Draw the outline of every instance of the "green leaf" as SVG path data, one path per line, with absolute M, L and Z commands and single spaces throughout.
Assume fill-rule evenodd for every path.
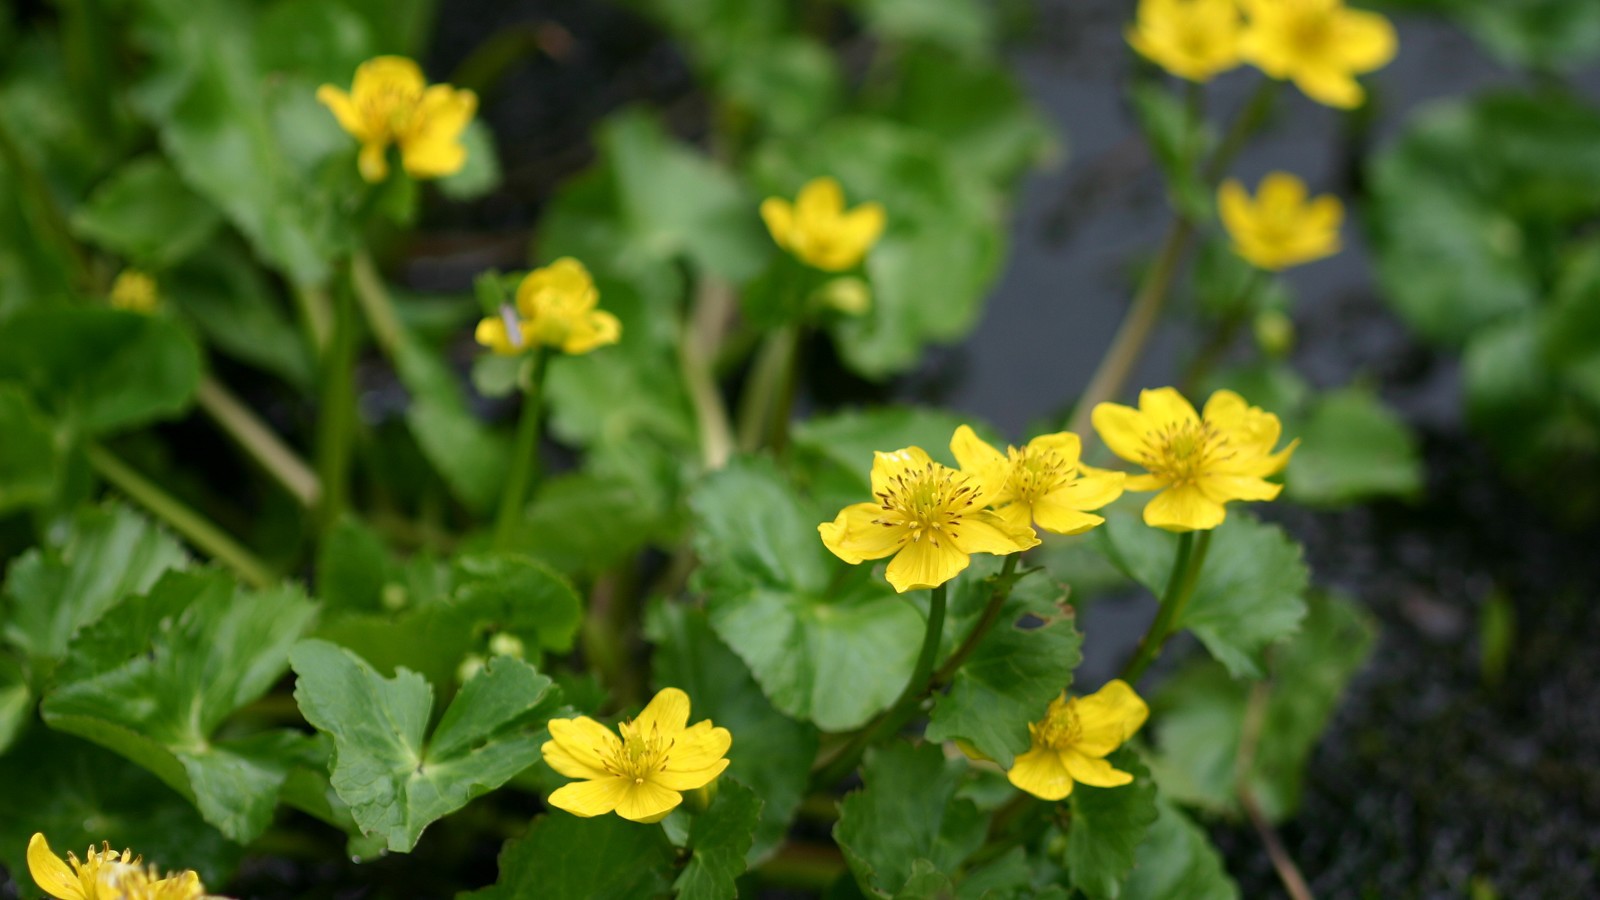
M 1158 815 L 1135 852 L 1136 863 L 1123 886 L 1124 895 L 1141 900 L 1238 900 L 1239 890 L 1224 869 L 1221 858 L 1204 831 L 1167 800 L 1159 797 L 1156 804 Z
M 928 741 L 966 740 L 1003 768 L 1010 768 L 1015 754 L 1025 752 L 1030 746 L 1029 722 L 1037 721 L 1051 701 L 1070 685 L 1073 671 L 1081 660 L 1082 634 L 1077 630 L 1073 611 L 1064 605 L 1066 591 L 1043 574 L 1029 573 L 1017 582 L 990 631 L 955 675 L 948 693 L 937 697 L 926 734 Z M 981 618 L 992 588 L 989 580 L 968 579 L 962 584 L 973 597 L 968 603 L 959 594 L 952 602 L 953 633 L 964 638 Z
M 397 566 L 380 536 L 354 516 L 343 516 L 327 533 L 319 545 L 316 568 L 316 592 L 325 609 L 331 611 L 361 611 L 376 612 L 384 609 L 383 596 L 386 587 L 397 580 Z
M 460 138 L 467 152 L 466 161 L 462 169 L 437 181 L 441 193 L 455 201 L 465 201 L 485 196 L 500 186 L 502 176 L 492 132 L 482 119 L 473 119 Z
M 6 805 L 27 814 L 0 815 L 0 861 L 25 897 L 49 896 L 31 880 L 24 852 L 32 833 L 43 833 L 56 853 L 77 852 L 106 840 L 118 849 L 128 848 L 164 869 L 195 869 L 212 888 L 222 886 L 245 851 L 203 820 L 193 806 L 145 770 L 88 742 L 38 727 L 0 757 L 0 778 L 6 786 Z
M 875 451 L 890 451 L 911 446 L 921 447 L 936 459 L 954 466 L 948 447 L 955 430 L 962 424 L 971 424 L 981 436 L 989 437 L 993 429 L 969 417 L 937 408 L 889 406 L 821 415 L 796 423 L 792 435 L 795 456 L 807 490 L 822 510 L 837 509 L 870 498 L 870 473 Z
M 1202 117 L 1197 118 L 1165 79 L 1136 82 L 1129 93 L 1141 127 L 1165 175 L 1170 201 L 1175 209 L 1181 211 L 1193 221 L 1210 221 L 1213 215 L 1213 198 L 1200 170 L 1214 140 Z
M 27 394 L 18 386 L 0 382 L 0 433 L 6 436 L 0 444 L 0 515 L 16 509 L 48 504 L 55 496 L 63 462 L 58 451 L 53 423 L 39 411 Z
M 268 280 L 268 275 L 250 260 L 247 249 L 237 239 L 214 241 L 174 270 L 161 274 L 159 293 L 198 327 L 212 349 L 283 379 L 290 386 L 311 394 L 317 371 L 313 351 L 305 335 L 286 311 L 284 301 Z
M 1541 72 L 1574 71 L 1600 54 L 1600 8 L 1581 0 L 1515 0 L 1499 3 L 1482 3 L 1471 0 L 1390 0 L 1397 5 L 1446 14 L 1454 18 L 1497 58 L 1507 64 Z
M 688 864 L 673 886 L 682 900 L 731 900 L 738 896 L 734 880 L 745 871 L 747 853 L 751 849 L 754 831 L 761 817 L 762 800 L 749 788 L 730 778 L 723 777 L 717 783 L 717 797 L 705 812 L 692 817 L 687 845 L 691 853 Z
M 489 430 L 467 407 L 463 384 L 432 351 L 426 349 L 410 334 L 403 333 L 393 352 L 396 371 L 412 397 L 405 415 L 410 432 L 429 461 L 442 476 L 456 498 L 475 512 L 484 513 L 496 507 L 509 464 L 510 448 L 506 436 Z
M 525 836 L 506 843 L 499 856 L 499 878 L 494 886 L 459 896 L 464 900 L 508 900 L 536 896 L 586 898 L 593 900 L 630 900 L 661 895 L 669 889 L 665 874 L 673 859 L 673 850 L 660 828 L 630 822 L 613 815 L 582 819 L 562 812 L 536 818 Z
M 752 863 L 768 855 L 781 844 L 807 787 L 810 766 L 816 756 L 818 741 L 815 729 L 780 714 L 762 693 L 746 665 L 712 631 L 704 612 L 664 601 L 651 607 L 646 620 L 646 632 L 656 647 L 651 659 L 656 686 L 676 686 L 690 694 L 697 717 L 704 717 L 729 730 L 735 736 L 727 774 L 753 789 L 763 802 L 749 857 Z
M 166 161 L 155 155 L 144 155 L 124 164 L 94 191 L 85 203 L 73 212 L 71 224 L 77 235 L 142 267 L 163 269 L 183 260 L 205 243 L 221 223 L 221 216 L 214 207 L 190 190 Z
M 853 4 L 861 9 L 870 29 L 889 41 L 911 44 L 929 44 L 946 48 L 971 57 L 991 55 L 995 41 L 996 23 L 992 7 L 977 0 L 853 0 Z
M 1133 750 L 1123 747 L 1106 758 L 1113 768 L 1134 775 L 1134 782 L 1119 787 L 1103 788 L 1077 784 L 1069 797 L 1071 816 L 1066 853 L 1066 862 L 1073 885 L 1092 900 L 1110 900 L 1122 896 L 1122 885 L 1136 861 L 1135 850 L 1157 817 L 1155 784 L 1146 768 Z
M 90 739 L 148 768 L 194 802 L 204 818 L 235 841 L 248 842 L 268 826 L 279 789 L 290 767 L 302 757 L 304 736 L 290 730 L 222 737 L 217 732 L 234 712 L 265 694 L 286 670 L 288 650 L 314 617 L 316 609 L 297 588 L 288 586 L 259 592 L 243 590 L 224 572 L 167 572 L 147 594 L 125 600 L 117 611 L 78 633 L 58 674 L 60 685 L 45 696 L 41 709 L 49 726 Z
M 795 135 L 817 126 L 839 107 L 843 94 L 843 77 L 837 57 L 828 47 L 809 37 L 790 34 L 775 36 L 763 41 L 731 43 L 719 48 L 726 57 L 719 61 L 713 74 L 717 89 L 729 105 L 743 114 L 760 119 L 777 135 Z
M 295 696 L 308 722 L 331 735 L 336 745 L 331 783 L 365 833 L 384 836 L 391 851 L 410 852 L 426 826 L 503 784 L 538 759 L 539 728 L 547 719 L 557 703 L 550 680 L 519 659 L 496 657 L 456 695 L 429 739 L 423 741 L 432 705 L 432 689 L 422 677 L 402 667 L 391 680 L 381 677 L 370 665 L 348 651 L 320 640 L 307 640 L 294 647 L 290 660 L 298 677 Z
M 894 897 L 914 878 L 925 885 L 929 873 L 928 865 L 916 870 L 916 862 L 925 861 L 936 872 L 949 877 L 984 841 L 988 822 L 970 800 L 955 797 L 966 767 L 962 762 L 947 760 L 938 744 L 926 743 L 917 746 L 896 742 L 868 751 L 862 775 L 864 787 L 847 795 L 840 805 L 840 818 L 832 833 L 863 892 L 876 897 Z
M 1304 770 L 1310 755 L 1337 706 L 1346 684 L 1367 658 L 1375 636 L 1369 618 L 1348 601 L 1314 594 L 1304 626 L 1294 639 L 1273 649 L 1269 680 L 1256 686 L 1235 680 L 1219 666 L 1208 662 L 1190 666 L 1167 681 L 1152 702 L 1153 740 L 1159 753 L 1150 761 L 1165 794 L 1178 801 L 1220 811 L 1235 810 L 1237 760 L 1250 704 L 1260 704 L 1258 737 L 1248 775 L 1251 789 L 1270 820 L 1282 820 L 1298 807 Z
M 4 639 L 28 658 L 32 683 L 40 690 L 79 629 L 96 622 L 126 597 L 148 591 L 166 571 L 187 566 L 188 555 L 173 538 L 127 507 L 112 504 L 79 512 L 65 533 L 27 552 L 10 564 L 5 584 Z
M 696 517 L 695 549 L 703 564 L 693 582 L 706 596 L 710 621 L 719 636 L 745 661 L 773 704 L 788 715 L 814 722 L 825 731 L 841 731 L 857 727 L 895 700 L 910 675 L 925 624 L 916 610 L 864 566 L 851 573 L 822 544 L 815 527 L 822 517 L 808 507 L 767 461 L 741 458 L 703 480 L 689 501 Z
M 526 517 L 514 534 L 508 549 L 520 550 L 565 573 L 598 575 L 628 560 L 665 531 L 663 516 L 635 484 L 585 471 L 559 475 L 540 484 Z
M 1401 419 L 1386 408 L 1371 391 L 1360 388 L 1347 388 L 1320 395 L 1298 435 L 1303 444 L 1294 455 L 1286 474 L 1286 492 L 1293 501 L 1316 505 L 1340 505 L 1383 496 L 1415 497 L 1422 489 L 1422 468 L 1416 438 Z
M 218 207 L 246 237 L 263 258 L 298 284 L 320 284 L 330 276 L 330 260 L 348 239 L 336 223 L 328 190 L 313 189 L 273 127 L 266 98 L 271 83 L 258 66 L 254 45 L 255 17 L 234 4 L 212 0 L 142 0 L 138 17 L 150 63 L 147 76 L 133 89 L 134 107 L 156 127 L 164 151 L 186 183 Z M 305 82 L 304 91 L 314 91 L 314 84 Z
M 456 607 L 476 623 L 493 624 L 494 630 L 514 633 L 530 648 L 541 648 L 554 652 L 565 652 L 571 649 L 582 620 L 582 602 L 571 584 L 563 577 L 542 563 L 516 554 L 486 554 L 458 557 L 453 568 L 456 587 L 453 595 Z
M 1174 627 L 1191 629 L 1210 652 L 1235 677 L 1262 677 L 1261 655 L 1269 645 L 1295 632 L 1305 614 L 1304 594 L 1310 578 L 1299 546 L 1275 525 L 1261 523 L 1235 507 L 1223 524 L 1213 531 L 1209 553 L 1188 605 L 1179 615 Z M 1159 597 L 1164 590 L 1176 552 L 1176 536 L 1147 526 L 1123 503 L 1108 515 L 1106 524 L 1095 531 L 1097 544 L 1112 562 Z
M 200 381 L 199 351 L 188 335 L 168 319 L 111 309 L 78 307 L 28 310 L 0 323 L 0 380 L 12 379 L 26 386 L 43 408 L 94 437 L 177 415 L 188 407 Z

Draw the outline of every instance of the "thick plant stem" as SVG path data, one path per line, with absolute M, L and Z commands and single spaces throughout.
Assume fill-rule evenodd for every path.
M 316 455 L 317 468 L 322 490 L 319 519 L 324 529 L 331 527 L 348 506 L 348 482 L 356 421 L 356 408 L 354 382 L 354 365 L 356 353 L 355 310 L 349 290 L 341 290 L 336 294 L 333 328 L 323 359 L 321 405 L 319 410 Z
M 1178 550 L 1158 614 L 1143 637 L 1134 656 L 1123 670 L 1122 680 L 1134 685 L 1158 655 L 1191 597 L 1207 554 L 1211 535 L 1211 531 L 1201 531 L 1196 539 L 1194 531 L 1180 534 Z
M 538 463 L 538 442 L 542 409 L 544 375 L 548 362 L 548 354 L 542 349 L 537 348 L 532 352 L 531 369 L 524 393 L 508 473 L 501 495 L 494 533 L 494 547 L 499 550 L 509 549 L 516 526 L 522 517 L 530 488 L 537 477 Z
M 253 459 L 305 508 L 314 509 L 320 500 L 321 484 L 316 474 L 305 461 L 247 406 L 220 382 L 208 375 L 201 380 L 196 397 L 199 407 Z
M 313 348 L 319 357 L 326 353 L 328 343 L 332 336 L 333 322 L 333 308 L 327 289 L 321 286 L 295 285 L 292 291 L 307 333 Z
M 162 489 L 158 485 L 135 470 L 109 451 L 98 445 L 90 444 L 85 450 L 91 467 L 112 486 L 152 514 L 166 523 L 198 549 L 232 569 L 242 580 L 254 587 L 264 588 L 274 584 L 276 580 L 269 567 L 216 525 Z
M 963 642 L 940 667 L 931 680 L 932 685 L 940 685 L 948 683 L 999 618 L 1000 613 L 1011 592 L 1012 582 L 1021 554 L 1011 553 L 1005 557 L 1005 561 L 983 613 Z
M 388 292 L 376 267 L 369 254 L 363 250 L 355 253 L 351 260 L 351 281 L 365 317 L 375 340 L 386 356 L 393 357 L 403 336 L 404 328 L 399 319 Z
M 814 774 L 811 785 L 815 788 L 825 788 L 837 782 L 853 769 L 866 749 L 885 733 L 891 734 L 900 728 L 914 711 L 928 687 L 943 630 L 947 603 L 947 585 L 940 585 L 932 590 L 926 632 L 912 675 L 900 696 L 886 712 L 854 736 L 836 755 Z
M 769 333 L 761 345 L 741 399 L 738 426 L 738 446 L 742 452 L 753 452 L 761 446 L 764 440 L 777 444 L 780 433 L 786 440 L 788 423 L 779 419 L 787 420 L 790 406 L 784 402 L 786 396 L 792 401 L 797 356 L 798 326 L 789 324 Z
M 680 364 L 681 374 L 695 410 L 701 446 L 702 462 L 708 470 L 721 469 L 733 453 L 734 437 L 727 411 L 716 383 L 713 368 L 727 323 L 733 312 L 736 298 L 727 284 L 707 275 L 697 287 L 691 316 L 680 341 Z

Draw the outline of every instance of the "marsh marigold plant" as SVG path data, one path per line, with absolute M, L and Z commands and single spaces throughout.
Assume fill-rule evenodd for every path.
M 389 168 L 387 153 L 391 144 L 399 149 L 403 168 L 412 178 L 425 179 L 443 177 L 459 171 L 466 162 L 467 151 L 460 138 L 477 109 L 476 94 L 444 84 L 427 85 L 420 67 L 412 60 L 397 56 L 380 56 L 359 65 L 349 92 L 333 85 L 322 85 L 316 98 L 330 109 L 342 127 L 362 144 L 357 165 L 363 178 L 373 184 L 387 179 Z
M 817 526 L 824 543 L 830 551 L 851 565 L 892 556 L 885 576 L 898 592 L 939 587 L 966 569 L 974 552 L 1006 555 L 1035 547 L 1040 541 L 1029 526 L 1016 526 L 987 508 L 992 499 L 980 477 L 952 469 L 932 460 L 921 448 L 911 447 L 888 453 L 876 452 L 870 478 L 875 501 L 849 505 L 832 521 Z
M 478 343 L 501 355 L 516 355 L 536 345 L 548 346 L 567 354 L 580 355 L 618 341 L 622 332 L 620 322 L 613 314 L 598 308 L 599 293 L 588 270 L 576 259 L 564 257 L 527 275 L 520 283 L 513 307 L 506 307 L 499 316 L 486 317 L 479 322 L 475 334 Z
M 1042 719 L 1029 725 L 1031 748 L 1017 757 L 1007 775 L 1012 785 L 1046 801 L 1062 800 L 1072 792 L 1075 782 L 1095 787 L 1118 787 L 1132 782 L 1133 775 L 1116 769 L 1104 758 L 1130 739 L 1148 719 L 1148 706 L 1127 683 L 1119 679 L 1110 682 L 1093 694 L 1068 699 L 1065 695 L 1052 701 Z
M 1112 403 L 1100 403 L 1092 412 L 1093 425 L 1109 449 L 1120 457 L 1144 467 L 1148 473 L 1128 478 L 1124 485 L 1131 491 L 1160 491 L 1144 508 L 1143 519 L 1148 525 L 1177 532 L 1213 529 L 1225 521 L 1225 504 L 1237 500 L 1258 501 L 1275 499 L 1283 487 L 1264 479 L 1284 470 L 1298 441 L 1274 453 L 1282 428 L 1277 416 L 1247 404 L 1236 392 L 1224 390 L 1212 394 L 1201 414 L 1174 388 L 1141 391 L 1138 409 Z
M 547 724 L 552 738 L 541 747 L 544 760 L 552 769 L 567 777 L 581 779 L 550 793 L 547 803 L 583 818 L 613 813 L 631 821 L 649 823 L 661 820 L 682 802 L 682 793 L 703 787 L 720 775 L 730 761 L 725 757 L 733 741 L 730 732 L 706 719 L 689 728 L 690 699 L 681 689 L 665 688 L 632 720 L 619 723 L 616 734 L 589 716 L 552 720 Z
M 28 843 L 27 861 L 31 877 L 51 897 L 61 900 L 198 900 L 207 894 L 196 872 L 186 871 L 163 877 L 128 850 L 114 851 L 107 842 L 99 849 L 90 846 L 81 862 L 75 853 L 68 852 L 66 861 L 54 854 L 42 833 L 35 833 Z
M 1082 534 L 1105 520 L 1089 511 L 1103 508 L 1123 493 L 1124 473 L 1084 469 L 1080 463 L 1081 441 L 1075 433 L 1063 432 L 1036 437 L 1021 449 L 1010 445 L 1004 453 L 980 439 L 970 427 L 962 424 L 952 437 L 950 448 L 964 473 L 977 477 L 994 512 L 1016 530 L 1028 528 L 1035 523 L 1046 531 L 1065 535 Z
M 1253 200 L 1238 179 L 1228 179 L 1219 187 L 1218 204 L 1220 217 L 1237 253 L 1258 268 L 1274 271 L 1310 262 L 1336 254 L 1341 246 L 1339 231 L 1343 218 L 1343 205 L 1336 196 L 1324 195 L 1309 199 L 1306 184 L 1291 173 L 1272 172 L 1263 179 Z
M 1347 8 L 1342 0 L 1243 0 L 1249 23 L 1242 42 L 1243 57 L 1273 78 L 1291 81 L 1310 98 L 1325 105 L 1340 108 L 1355 108 L 1365 100 L 1365 92 L 1355 77 L 1385 67 L 1396 55 L 1398 43 L 1392 23 L 1381 14 Z
M 1241 63 L 1241 44 L 1245 24 L 1236 0 L 1140 0 L 1136 23 L 1127 30 L 1127 41 L 1137 52 L 1174 75 L 1196 82 L 1206 82 L 1216 75 L 1236 67 Z
M 817 269 L 832 272 L 841 272 L 858 266 L 881 235 L 886 225 L 886 212 L 879 203 L 867 202 L 846 211 L 843 190 L 838 181 L 830 177 L 818 177 L 803 186 L 794 203 L 779 197 L 768 198 L 760 205 L 760 213 L 775 243 L 802 262 Z

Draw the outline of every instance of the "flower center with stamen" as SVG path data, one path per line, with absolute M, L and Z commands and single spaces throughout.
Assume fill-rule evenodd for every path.
M 1081 739 L 1082 729 L 1077 715 L 1070 702 L 1064 703 L 1057 702 L 1052 704 L 1044 720 L 1033 726 L 1035 736 L 1040 744 L 1055 750 L 1062 750 L 1071 747 Z
M 1021 502 L 1030 503 L 1058 489 L 1069 481 L 1075 468 L 1053 450 L 1032 452 L 1028 449 L 1011 447 L 1008 451 L 1010 467 L 1004 491 Z
M 1168 425 L 1160 430 L 1147 433 L 1140 463 L 1153 474 L 1175 485 L 1190 483 L 1216 463 L 1233 456 L 1227 438 L 1206 422 L 1187 421 Z
M 976 485 L 969 477 L 939 464 L 930 462 L 920 469 L 909 469 L 893 476 L 885 490 L 877 494 L 884 517 L 874 520 L 875 524 L 910 529 L 912 542 L 917 542 L 926 537 L 937 547 L 943 537 L 960 538 L 954 527 L 959 518 L 970 513 L 979 495 Z
M 618 727 L 623 739 L 612 751 L 606 763 L 607 770 L 613 774 L 631 779 L 636 785 L 641 785 L 654 773 L 664 770 L 670 759 L 669 754 L 676 739 L 663 737 L 654 729 L 647 733 L 635 722 L 621 722 Z

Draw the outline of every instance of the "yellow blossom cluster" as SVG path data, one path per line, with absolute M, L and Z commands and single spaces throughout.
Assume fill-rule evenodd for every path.
M 464 166 L 468 154 L 460 139 L 478 107 L 475 93 L 443 84 L 428 85 L 417 63 L 403 56 L 381 56 L 362 63 L 357 69 L 350 92 L 333 85 L 322 85 L 316 98 L 330 109 L 342 127 L 362 145 L 357 163 L 361 176 L 369 183 L 383 182 L 389 174 L 388 147 L 398 147 L 403 168 L 414 179 L 431 179 L 456 173 Z
M 142 860 L 127 850 L 115 851 L 105 842 L 99 850 L 91 846 L 82 861 L 70 851 L 65 860 L 55 855 L 42 833 L 35 833 L 28 843 L 27 862 L 31 876 L 41 889 L 57 900 L 204 900 L 208 895 L 196 872 L 190 870 L 162 877 L 153 867 L 142 866 Z
M 1354 108 L 1364 102 L 1365 94 L 1355 77 L 1379 69 L 1393 59 L 1398 46 L 1393 24 L 1377 13 L 1348 8 L 1342 0 L 1141 0 L 1127 39 L 1137 52 L 1178 76 L 1201 83 L 1242 63 L 1252 64 L 1272 78 L 1291 81 L 1310 98 L 1331 107 Z

